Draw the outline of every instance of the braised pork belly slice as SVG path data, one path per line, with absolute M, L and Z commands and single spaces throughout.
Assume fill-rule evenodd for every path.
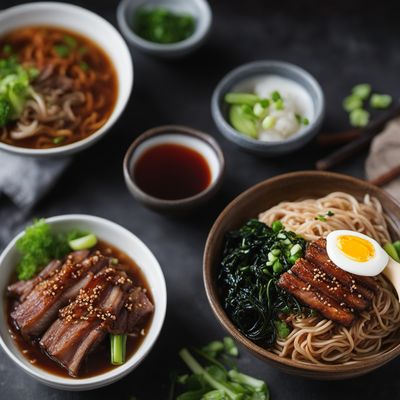
M 78 376 L 82 364 L 88 354 L 95 350 L 97 346 L 104 338 L 107 333 L 113 333 L 122 334 L 135 332 L 145 321 L 153 311 L 153 307 L 142 288 L 136 287 L 126 273 L 115 268 L 107 267 L 97 274 L 69 305 L 60 310 L 59 317 L 46 332 L 40 342 L 40 347 L 54 360 L 69 371 L 70 376 Z
M 358 311 L 363 311 L 370 306 L 370 301 L 364 298 L 359 294 L 353 292 L 347 287 L 342 284 L 336 279 L 332 278 L 316 266 L 305 259 L 299 259 L 291 269 L 292 273 L 325 295 L 333 298 L 342 306 L 346 306 L 351 309 L 355 309 Z
M 13 321 L 24 337 L 37 337 L 45 331 L 57 317 L 59 309 L 63 307 L 73 298 L 77 296 L 80 290 L 88 285 L 93 278 L 94 274 L 110 264 L 110 260 L 96 251 L 93 255 L 83 259 L 84 254 L 77 258 L 75 252 L 68 255 L 63 265 L 46 279 L 42 279 L 37 283 L 26 297 L 23 302 L 19 304 L 11 314 Z
M 375 292 L 379 291 L 379 287 L 375 279 L 371 277 L 366 277 L 348 273 L 335 265 L 329 258 L 326 249 L 326 240 L 322 238 L 309 244 L 306 251 L 305 258 L 309 261 L 314 264 L 329 276 L 336 279 L 342 284 L 350 288 L 351 292 L 356 292 L 371 301 Z
M 146 320 L 150 317 L 154 310 L 154 306 L 153 305 L 147 296 L 145 290 L 140 287 L 136 287 L 129 291 L 123 308 L 119 314 L 116 321 L 110 327 L 110 333 L 116 334 L 133 333 L 140 333 L 136 331 L 146 322 Z
M 298 277 L 290 271 L 281 275 L 281 276 L 277 284 L 298 299 L 299 301 L 322 314 L 326 318 L 345 326 L 349 326 L 355 321 L 355 314 L 345 307 L 341 306 L 337 301 L 330 297 L 323 294 L 320 291 L 312 289 L 309 284 Z
M 358 313 L 370 308 L 375 293 L 378 289 L 378 285 L 374 278 L 360 276 L 348 273 L 337 266 L 329 259 L 326 250 L 326 239 L 320 239 L 309 244 L 306 251 L 305 258 L 298 259 L 293 267 L 287 272 L 281 275 L 278 285 L 290 293 L 301 302 L 313 309 L 318 311 L 325 317 L 344 326 L 349 326 L 355 319 Z
M 93 278 L 86 287 L 80 290 L 76 298 L 67 306 L 60 310 L 59 317 L 46 332 L 40 341 L 40 345 L 49 356 L 55 361 L 68 370 L 70 376 L 77 376 L 81 365 L 88 354 L 95 349 L 104 338 L 108 331 L 108 327 L 114 322 L 125 303 L 127 287 L 133 283 L 124 275 L 111 268 L 105 268 Z

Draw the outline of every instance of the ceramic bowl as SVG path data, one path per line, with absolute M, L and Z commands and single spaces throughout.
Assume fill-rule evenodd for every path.
M 212 18 L 212 13 L 207 1 L 203 0 L 122 0 L 119 5 L 117 11 L 117 19 L 119 27 L 124 36 L 130 45 L 146 53 L 160 57 L 167 58 L 176 58 L 184 56 L 194 51 L 204 42 L 208 35 L 211 26 Z M 142 7 L 157 7 L 159 6 L 164 7 L 172 11 L 179 13 L 191 14 L 196 19 L 196 27 L 194 33 L 186 39 L 178 43 L 166 44 L 155 43 L 144 39 L 135 33 L 133 27 L 133 20 L 136 10 Z
M 156 211 L 171 214 L 184 214 L 197 207 L 203 204 L 216 194 L 221 184 L 225 165 L 223 153 L 215 140 L 210 135 L 187 127 L 171 125 L 167 125 L 148 130 L 138 137 L 132 144 L 127 151 L 124 159 L 123 166 L 124 177 L 128 189 L 135 199 L 144 205 Z M 211 175 L 211 182 L 204 190 L 193 196 L 176 200 L 167 200 L 158 198 L 150 195 L 143 191 L 137 184 L 133 175 L 135 164 L 143 153 L 152 147 L 161 144 L 176 144 L 188 147 L 196 151 L 202 155 L 206 161 L 210 169 Z
M 218 84 L 214 91 L 211 102 L 211 107 L 213 119 L 219 130 L 226 138 L 247 151 L 263 156 L 277 156 L 290 153 L 306 145 L 319 131 L 324 117 L 325 109 L 324 95 L 320 86 L 316 79 L 306 71 L 298 66 L 286 62 L 270 60 L 252 62 L 241 66 L 228 73 Z M 245 136 L 233 128 L 228 121 L 228 114 L 229 108 L 224 99 L 225 95 L 245 80 L 261 75 L 275 75 L 292 80 L 302 86 L 307 91 L 311 98 L 313 106 L 313 112 L 314 116 L 308 125 L 303 127 L 297 132 L 288 138 L 283 140 L 267 142 Z
M 382 366 L 400 355 L 400 342 L 391 350 L 356 363 L 333 365 L 317 365 L 307 364 L 281 357 L 256 344 L 244 336 L 229 319 L 222 306 L 217 283 L 217 276 L 221 258 L 225 234 L 229 231 L 239 228 L 250 218 L 256 218 L 258 214 L 282 201 L 294 201 L 298 199 L 322 197 L 332 192 L 339 191 L 348 193 L 361 200 L 367 194 L 376 197 L 381 203 L 388 220 L 393 239 L 400 238 L 400 205 L 388 194 L 383 190 L 364 181 L 344 175 L 326 172 L 315 172 L 311 171 L 285 174 L 264 181 L 252 187 L 233 200 L 223 211 L 215 222 L 209 234 L 205 248 L 203 264 L 203 270 L 205 286 L 209 302 L 218 320 L 228 332 L 232 336 L 245 347 L 262 360 L 274 367 L 288 373 L 307 378 L 326 380 L 335 380 L 351 378 L 365 374 Z
M 142 271 L 148 283 L 154 299 L 155 311 L 149 330 L 143 342 L 138 349 L 125 363 L 106 372 L 92 377 L 79 379 L 70 377 L 64 377 L 52 374 L 30 363 L 20 351 L 11 337 L 5 312 L 0 313 L 0 345 L 15 364 L 32 377 L 38 381 L 54 388 L 71 391 L 79 391 L 93 389 L 108 385 L 120 379 L 135 369 L 145 358 L 155 343 L 162 328 L 165 316 L 167 300 L 165 280 L 160 265 L 150 250 L 140 239 L 123 227 L 106 219 L 88 215 L 63 215 L 45 219 L 56 233 L 75 229 L 93 232 L 96 236 L 121 250 L 134 260 Z M 0 309 L 5 311 L 6 289 L 20 257 L 16 249 L 16 242 L 23 232 L 13 239 L 0 256 L 0 302 Z
M 107 122 L 95 132 L 86 138 L 70 144 L 46 149 L 33 149 L 14 146 L 0 142 L 0 149 L 20 155 L 38 157 L 56 157 L 69 155 L 83 150 L 96 142 L 108 132 L 118 119 L 124 110 L 131 94 L 133 83 L 133 66 L 128 47 L 119 32 L 107 21 L 98 15 L 84 8 L 65 3 L 47 2 L 25 3 L 0 12 L 0 36 L 19 28 L 29 26 L 51 26 L 63 28 L 77 33 L 90 39 L 101 47 L 110 58 L 115 68 L 118 81 L 118 94 L 115 106 Z

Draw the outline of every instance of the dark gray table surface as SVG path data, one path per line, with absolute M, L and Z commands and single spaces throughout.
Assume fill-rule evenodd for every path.
M 217 131 L 210 114 L 210 97 L 217 82 L 229 70 L 243 63 L 260 59 L 280 59 L 296 63 L 310 71 L 320 82 L 325 92 L 327 103 L 326 130 L 335 131 L 347 127 L 346 115 L 341 108 L 341 101 L 353 84 L 365 81 L 370 82 L 379 90 L 397 95 L 400 84 L 400 25 L 396 16 L 399 10 L 389 2 L 382 1 L 375 5 L 364 1 L 331 2 L 305 1 L 266 2 L 260 1 L 221 0 L 212 2 L 214 17 L 213 28 L 208 41 L 197 53 L 183 60 L 168 62 L 147 57 L 134 50 L 132 54 L 135 67 L 135 82 L 131 100 L 125 112 L 113 129 L 99 144 L 76 156 L 73 163 L 47 197 L 37 206 L 32 215 L 45 217 L 67 213 L 88 213 L 108 218 L 126 227 L 140 237 L 152 250 L 163 268 L 168 288 L 168 311 L 163 331 L 155 347 L 140 367 L 120 382 L 102 389 L 83 393 L 63 392 L 48 388 L 31 379 L 12 363 L 4 353 L 0 351 L 0 399 L 35 399 L 48 400 L 113 398 L 122 400 L 134 395 L 143 400 L 166 399 L 169 372 L 181 366 L 176 353 L 184 345 L 202 344 L 225 335 L 207 303 L 202 280 L 202 253 L 207 234 L 214 220 L 225 205 L 243 190 L 260 181 L 280 173 L 313 168 L 314 163 L 323 153 L 314 142 L 297 153 L 275 159 L 260 159 L 241 151 L 222 137 Z M 133 200 L 124 185 L 122 174 L 122 158 L 130 142 L 147 128 L 170 123 L 187 125 L 209 132 L 220 143 L 226 157 L 227 169 L 222 189 L 216 198 L 204 208 L 185 218 L 175 219 L 156 214 L 144 208 Z M 242 349 L 240 363 L 243 370 L 268 381 L 274 400 L 291 399 L 301 400 L 394 399 L 400 397 L 400 359 L 365 377 L 341 382 L 314 382 L 286 375 L 264 364 Z M 75 2 L 97 12 L 115 24 L 116 0 L 84 0 Z M 337 171 L 363 177 L 365 153 L 340 166 Z M 1 0 L 1 7 L 13 6 L 17 1 Z

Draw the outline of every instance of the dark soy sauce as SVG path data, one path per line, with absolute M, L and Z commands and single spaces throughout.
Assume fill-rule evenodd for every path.
M 139 158 L 134 167 L 132 173 L 134 179 L 139 188 L 144 192 L 156 198 L 167 200 L 177 200 L 187 198 L 195 195 L 201 192 L 207 188 L 211 181 L 211 173 L 209 165 L 203 156 L 196 151 L 188 147 L 177 144 L 162 144 L 152 147 L 144 152 Z

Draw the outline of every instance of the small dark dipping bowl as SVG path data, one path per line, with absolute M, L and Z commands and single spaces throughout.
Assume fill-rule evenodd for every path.
M 131 145 L 126 153 L 123 163 L 124 178 L 128 189 L 135 199 L 144 205 L 156 211 L 172 214 L 184 214 L 206 202 L 217 192 L 221 183 L 225 164 L 223 154 L 217 142 L 209 135 L 187 127 L 171 125 L 167 125 L 150 129 L 139 136 Z M 174 196 L 174 190 L 180 194 Z M 180 185 L 180 178 L 185 182 Z M 148 185 L 144 183 L 148 178 Z M 203 183 L 198 181 L 204 179 Z M 170 168 L 170 178 L 168 180 Z

